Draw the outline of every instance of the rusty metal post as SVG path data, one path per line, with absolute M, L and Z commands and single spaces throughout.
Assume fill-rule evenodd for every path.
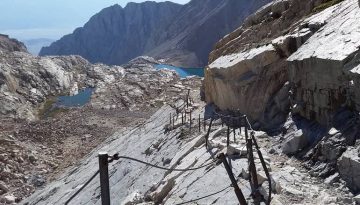
M 253 132 L 250 134 L 254 144 L 257 150 L 258 155 L 262 165 L 265 173 L 267 177 L 269 185 L 268 196 L 268 198 L 266 202 L 266 205 L 270 205 L 271 201 L 271 197 L 272 185 L 271 179 L 266 163 L 261 152 L 256 140 Z
M 184 116 L 182 111 L 181 116 L 181 122 L 183 126 L 184 123 Z
M 234 141 L 236 144 L 236 129 L 237 128 L 233 127 L 233 133 Z
M 201 132 L 201 115 L 199 114 L 198 122 L 199 132 Z
M 102 205 L 110 205 L 110 194 L 109 181 L 108 162 L 108 154 L 105 152 L 101 152 L 98 154 L 99 162 L 100 179 L 101 195 L 101 199 Z
M 207 133 L 206 138 L 206 148 L 208 148 L 208 140 L 210 133 L 213 120 L 213 117 L 212 119 L 211 117 L 210 122 Z
M 248 155 L 249 171 L 250 177 L 249 177 L 252 193 L 252 195 L 256 204 L 258 204 L 259 199 L 261 196 L 258 189 L 259 187 L 257 176 L 255 163 L 253 153 L 252 145 L 252 141 L 248 134 L 248 125 L 246 121 L 245 122 L 245 134 L 247 149 Z
M 236 180 L 231 169 L 231 168 L 226 160 L 224 153 L 220 153 L 219 158 L 222 161 L 225 168 L 228 174 L 232 184 L 234 188 L 234 190 L 240 204 L 241 205 L 247 205 L 247 203 L 243 194 L 241 190 L 238 185 Z

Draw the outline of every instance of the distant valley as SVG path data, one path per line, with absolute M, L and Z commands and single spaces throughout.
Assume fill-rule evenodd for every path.
M 34 55 L 38 55 L 42 47 L 47 46 L 48 46 L 53 42 L 56 40 L 45 38 L 36 38 L 38 39 L 33 39 L 23 40 L 24 44 L 26 45 L 27 49 L 30 53 Z

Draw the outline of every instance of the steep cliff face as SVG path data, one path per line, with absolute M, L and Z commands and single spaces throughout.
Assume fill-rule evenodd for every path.
M 282 112 L 278 103 L 273 103 L 281 87 L 288 81 L 287 87 L 292 89 L 290 95 L 282 95 L 283 99 L 290 97 L 293 112 L 323 125 L 330 126 L 334 114 L 342 107 L 359 110 L 358 72 L 359 58 L 359 26 L 356 20 L 359 14 L 358 2 L 347 0 L 316 14 L 313 11 L 333 1 L 311 1 L 305 2 L 294 0 L 292 1 L 276 1 L 264 7 L 246 20 L 243 26 L 225 37 L 217 44 L 215 49 L 210 55 L 210 63 L 206 70 L 205 89 L 207 102 L 214 103 L 222 109 L 238 110 L 251 116 L 253 120 L 266 124 L 273 123 L 273 117 L 279 117 L 279 113 L 285 114 L 282 120 L 284 120 L 288 112 Z M 310 17 L 302 19 L 305 15 Z M 299 10 L 303 13 L 295 12 Z
M 140 4 L 130 3 L 124 8 L 118 5 L 106 8 L 94 16 L 81 28 L 76 29 L 73 33 L 65 36 L 48 47 L 45 47 L 41 50 L 40 55 L 68 55 L 75 54 L 80 55 L 92 62 L 100 62 L 108 64 L 122 64 L 136 57 L 153 48 L 161 43 L 159 37 L 161 33 L 172 20 L 181 7 L 180 5 L 169 2 L 162 3 L 148 2 Z
M 341 107 L 347 107 L 359 110 L 358 94 L 359 90 L 357 66 L 359 65 L 360 27 L 359 19 L 360 14 L 357 1 L 346 1 L 326 10 L 323 12 L 310 18 L 306 22 L 318 21 L 322 25 L 321 29 L 317 32 L 295 53 L 288 59 L 291 66 L 289 70 L 290 74 L 289 79 L 292 84 L 294 93 L 293 97 L 299 113 L 309 119 L 317 121 L 325 125 L 332 125 L 332 118 L 336 111 Z
M 248 115 L 253 120 L 259 122 L 259 125 L 266 129 L 278 126 L 286 120 L 289 109 L 288 90 L 289 90 L 287 64 L 286 59 L 302 45 L 317 29 L 313 29 L 300 27 L 297 22 L 305 15 L 309 14 L 318 3 L 315 1 L 302 2 L 304 1 L 292 0 L 294 1 L 275 1 L 265 6 L 254 14 L 248 17 L 242 27 L 226 36 L 216 45 L 215 50 L 210 53 L 210 64 L 206 69 L 204 82 L 206 102 L 216 104 L 221 110 L 236 110 Z
M 185 67 L 198 66 L 203 66 L 207 64 L 209 54 L 213 48 L 214 44 L 226 34 L 232 31 L 240 25 L 244 20 L 244 19 L 263 5 L 269 2 L 271 0 L 260 0 L 252 1 L 240 0 L 236 1 L 226 0 L 192 0 L 191 2 L 183 6 L 174 20 L 168 27 L 168 37 L 164 36 L 163 38 L 164 42 L 162 44 L 148 52 L 148 55 L 167 59 L 171 64 L 184 65 Z
M 240 25 L 245 18 L 261 6 L 271 0 L 261 0 L 251 1 L 241 0 L 237 1 L 229 0 L 193 0 L 184 6 L 168 2 L 159 3 L 151 2 L 145 2 L 139 4 L 129 3 L 124 9 L 117 5 L 105 9 L 93 17 L 81 28 L 76 29 L 73 34 L 68 35 L 48 47 L 45 47 L 41 50 L 40 55 L 64 55 L 75 54 L 80 55 L 92 62 L 100 62 L 108 64 L 122 64 L 136 57 L 144 54 L 158 58 L 166 59 L 168 63 L 186 67 L 193 67 L 204 66 L 207 62 L 208 56 L 214 44 L 224 35 L 230 32 Z

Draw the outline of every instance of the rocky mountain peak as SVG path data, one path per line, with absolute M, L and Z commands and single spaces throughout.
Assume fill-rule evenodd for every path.
M 194 0 L 185 5 L 182 5 L 170 2 L 162 2 L 158 3 L 149 1 L 142 3 L 128 3 L 123 9 L 119 6 L 114 6 L 104 9 L 93 17 L 82 27 L 77 29 L 72 33 L 62 38 L 48 47 L 44 47 L 39 55 L 66 55 L 73 54 L 80 55 L 92 62 L 101 62 L 107 64 L 123 64 L 136 57 L 142 55 L 147 55 L 152 57 L 165 59 L 169 63 L 180 65 L 187 67 L 198 67 L 203 66 L 207 63 L 208 55 L 216 41 L 229 32 L 238 27 L 247 16 L 270 0 L 258 0 L 249 2 L 244 0 L 235 1 L 231 0 Z

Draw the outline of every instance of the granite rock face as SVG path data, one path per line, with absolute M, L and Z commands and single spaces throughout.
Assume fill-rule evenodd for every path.
M 204 66 L 207 62 L 208 56 L 213 46 L 221 37 L 230 32 L 240 25 L 247 16 L 266 3 L 271 0 L 260 0 L 252 1 L 240 0 L 236 1 L 230 0 L 193 0 L 185 5 L 181 5 L 170 2 L 154 3 L 156 2 L 146 2 L 138 4 L 134 3 L 130 3 L 124 8 L 117 5 L 107 8 L 103 10 L 94 16 L 81 28 L 76 29 L 72 34 L 66 36 L 49 46 L 42 49 L 39 55 L 69 55 L 73 54 L 80 55 L 85 58 L 94 63 L 99 62 L 107 64 L 112 64 L 121 65 L 138 56 L 145 55 L 164 59 L 169 63 L 185 67 L 199 67 Z
M 16 118 L 20 118 L 35 119 L 34 108 L 44 102 L 47 96 L 58 94 L 67 91 L 77 81 L 83 79 L 89 65 L 87 61 L 80 57 L 75 56 L 55 58 L 39 58 L 35 57 L 30 54 L 22 52 L 2 52 L 0 55 L 0 109 L 0 116 L 8 116 Z M 78 70 L 79 74 L 75 74 Z
M 359 109 L 358 102 L 358 97 L 359 89 L 357 67 L 360 62 L 358 58 L 360 42 L 360 24 L 358 20 L 360 17 L 360 10 L 356 1 L 347 0 L 305 20 L 303 25 L 309 25 L 314 24 L 322 27 L 315 34 L 288 59 L 290 63 L 289 76 L 292 87 L 294 103 L 300 108 L 299 111 L 302 116 L 325 125 L 331 125 L 332 115 L 341 107 L 349 107 L 355 109 Z
M 285 60 L 300 47 L 313 34 L 315 30 L 298 26 L 295 22 L 302 18 L 305 15 L 310 13 L 312 8 L 317 5 L 316 1 L 305 2 L 294 0 L 292 1 L 275 1 L 263 7 L 255 13 L 247 18 L 242 26 L 219 41 L 209 57 L 210 63 L 206 69 L 204 82 L 205 92 L 205 98 L 208 103 L 213 103 L 221 109 L 227 110 L 239 111 L 249 116 L 251 120 L 259 122 L 262 128 L 266 130 L 271 130 L 280 125 L 286 120 L 290 105 L 288 97 L 288 92 L 290 88 L 288 81 L 288 62 Z
M 239 111 L 248 116 L 259 125 L 259 129 L 270 131 L 279 126 L 277 134 L 284 153 L 298 155 L 307 159 L 313 176 L 327 177 L 339 170 L 341 178 L 345 180 L 352 190 L 359 191 L 357 180 L 351 173 L 357 173 L 357 167 L 352 162 L 358 158 L 349 156 L 348 152 L 342 153 L 350 146 L 358 147 L 359 130 L 360 92 L 359 88 L 360 40 L 360 8 L 357 0 L 346 0 L 316 13 L 314 11 L 327 5 L 328 1 L 305 1 L 290 0 L 286 1 L 276 1 L 263 7 L 254 14 L 247 18 L 242 26 L 219 41 L 209 57 L 209 64 L 205 71 L 204 90 L 206 102 L 214 104 L 222 110 Z M 294 122 L 286 121 L 290 110 Z M 302 130 L 302 134 L 297 133 Z

